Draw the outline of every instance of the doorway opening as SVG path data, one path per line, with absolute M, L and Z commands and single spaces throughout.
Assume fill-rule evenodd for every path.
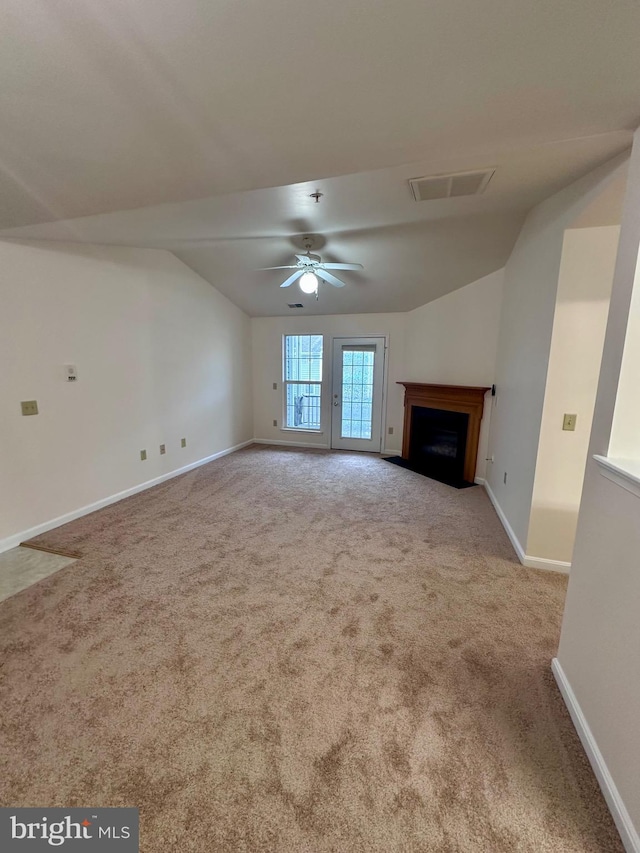
M 526 551 L 529 555 L 567 568 L 571 565 L 599 377 L 619 233 L 618 225 L 594 226 L 571 228 L 565 231 L 560 268 L 530 515 Z

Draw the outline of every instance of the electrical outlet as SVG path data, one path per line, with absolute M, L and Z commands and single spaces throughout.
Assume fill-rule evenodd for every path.
M 504 476 L 503 480 L 504 484 L 507 484 L 507 472 L 504 472 Z
M 388 429 L 388 433 L 389 435 L 393 435 L 394 433 L 394 427 L 389 427 Z
M 564 414 L 563 423 L 563 431 L 575 431 L 576 426 L 577 414 Z
M 276 419 L 274 419 L 273 422 L 273 427 L 277 427 L 278 423 Z
M 143 449 L 143 450 L 140 451 L 140 457 L 141 461 L 143 461 L 147 460 L 147 451 Z
M 273 382 L 273 390 L 277 390 L 277 382 Z
M 181 447 L 184 448 L 187 446 L 186 438 L 182 438 L 181 441 Z
M 166 452 L 166 448 L 165 444 L 161 444 L 160 447 L 160 455 L 164 455 Z
M 22 401 L 21 404 L 22 415 L 25 416 L 38 414 L 38 408 L 37 401 L 33 400 L 34 401 Z

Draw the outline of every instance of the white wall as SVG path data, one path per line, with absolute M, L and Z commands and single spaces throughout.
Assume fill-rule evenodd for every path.
M 497 393 L 492 412 L 488 455 L 494 455 L 495 462 L 487 468 L 487 482 L 523 552 L 527 543 L 541 422 L 564 233 L 593 202 L 626 169 L 627 155 L 622 155 L 585 176 L 538 205 L 528 216 L 505 269 L 505 279 L 496 368 Z
M 530 522 L 526 551 L 529 556 L 571 563 L 602 354 L 620 226 L 568 229 L 564 237 L 538 451 Z M 577 414 L 576 431 L 563 431 L 564 413 Z
M 561 672 L 572 691 L 574 706 L 583 714 L 578 727 L 593 756 L 599 757 L 610 774 L 612 784 L 605 788 L 628 850 L 640 850 L 640 738 L 637 731 L 640 718 L 640 620 L 637 613 L 640 600 L 640 498 L 602 476 L 601 468 L 593 459 L 593 454 L 607 455 L 626 331 L 633 282 L 640 244 L 640 133 L 636 133 L 631 163 L 602 362 L 573 561 L 558 657 Z
M 407 381 L 490 386 L 493 382 L 502 290 L 502 270 L 408 313 L 253 318 L 254 431 L 259 440 L 302 442 L 318 446 L 329 446 L 330 399 L 328 394 L 324 394 L 323 431 L 321 435 L 291 432 L 272 425 L 274 419 L 282 423 L 282 335 L 287 334 L 325 334 L 325 379 L 330 374 L 330 337 L 335 336 L 362 336 L 386 333 L 389 337 L 389 369 L 387 403 L 384 415 L 385 427 L 384 450 L 401 451 L 404 410 L 404 388 L 395 383 Z M 484 477 L 486 434 L 482 431 L 477 476 Z M 388 436 L 388 427 L 393 427 L 394 435 Z M 484 416 L 488 420 L 488 404 Z M 274 381 L 279 387 L 273 391 Z
M 170 253 L 162 251 L 57 244 L 1 242 L 0 247 L 1 292 L 0 333 L 1 392 L 0 397 L 0 541 L 252 438 L 250 319 Z M 39 415 L 21 417 L 20 400 L 38 400 Z M 79 376 L 77 384 L 66 383 L 62 365 L 76 363 Z M 149 460 L 141 463 L 138 451 L 146 447 Z M 167 455 L 159 456 L 159 443 L 166 443 Z M 187 448 L 180 448 L 180 438 L 187 438 Z
M 498 336 L 503 292 L 504 270 L 499 270 L 465 287 L 444 296 L 407 314 L 404 380 L 420 382 L 486 386 L 490 386 L 494 383 Z M 480 436 L 476 474 L 477 478 L 485 478 L 486 462 L 492 398 L 487 394 Z

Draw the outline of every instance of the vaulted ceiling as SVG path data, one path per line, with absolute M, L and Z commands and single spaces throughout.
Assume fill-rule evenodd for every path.
M 255 268 L 289 262 L 303 232 L 319 233 L 322 257 L 365 264 L 340 291 L 328 287 L 303 309 L 312 313 L 407 310 L 463 285 L 504 264 L 526 211 L 542 198 L 630 145 L 630 132 L 640 121 L 640 4 L 635 0 L 509 0 L 405 0 L 399 3 L 364 0 L 242 0 L 135 0 L 5 0 L 0 15 L 0 108 L 3 118 L 0 160 L 0 237 L 58 239 L 168 248 L 251 314 L 283 314 L 292 292 L 279 290 L 278 273 L 257 273 Z M 415 203 L 407 187 L 410 176 L 497 166 L 495 176 L 482 196 Z M 317 206 L 308 195 L 318 188 L 325 195 Z

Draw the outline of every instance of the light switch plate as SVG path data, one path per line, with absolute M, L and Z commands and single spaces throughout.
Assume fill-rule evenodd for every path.
M 160 447 L 160 455 L 164 455 L 166 452 L 166 446 L 165 444 L 161 444 Z
M 181 447 L 184 448 L 185 448 L 187 444 L 186 439 L 187 438 L 182 438 L 181 441 Z
M 21 404 L 22 415 L 25 416 L 38 414 L 38 408 L 37 401 L 34 400 L 30 401 L 22 401 Z
M 140 457 L 141 461 L 145 461 L 147 458 L 147 451 L 145 450 L 141 450 L 140 453 Z
M 564 414 L 563 423 L 563 431 L 575 431 L 576 426 L 577 414 Z

